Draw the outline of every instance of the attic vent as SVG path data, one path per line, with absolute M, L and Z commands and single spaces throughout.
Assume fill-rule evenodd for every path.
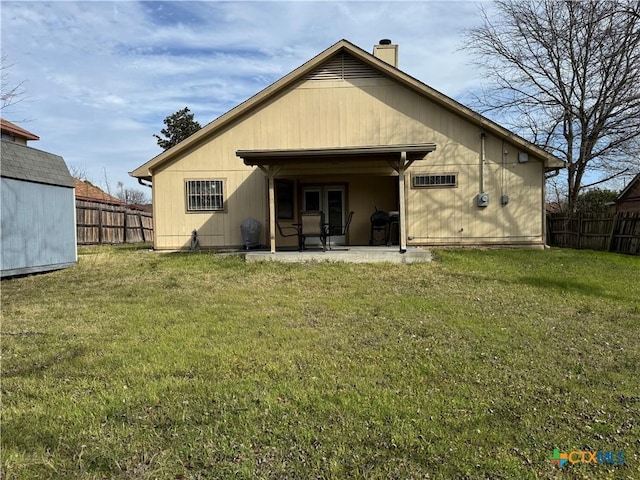
M 381 78 L 385 77 L 382 73 L 363 63 L 350 55 L 343 52 L 336 55 L 307 75 L 304 79 L 315 81 L 360 79 L 367 78 Z

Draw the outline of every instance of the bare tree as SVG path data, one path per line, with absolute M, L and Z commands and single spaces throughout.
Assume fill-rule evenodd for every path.
M 10 68 L 14 65 L 8 63 L 8 55 L 3 52 L 0 58 L 0 110 L 4 112 L 8 108 L 21 102 L 24 98 L 26 91 L 24 87 L 25 81 L 22 81 L 16 84 L 12 83 L 10 77 Z
M 474 53 L 478 64 L 485 69 L 489 83 L 479 100 L 485 111 L 491 113 L 530 140 L 567 162 L 567 192 L 569 208 L 573 209 L 581 189 L 605 182 L 639 168 L 640 110 L 640 4 L 635 0 L 593 0 L 577 1 L 539 0 L 535 1 L 497 0 L 490 7 L 481 9 L 483 25 L 468 32 L 466 48 Z M 597 172 L 599 179 L 585 185 L 585 175 L 589 172 Z
M 121 201 L 128 205 L 143 205 L 149 203 L 149 200 L 145 192 L 143 191 L 131 188 L 125 188 L 123 182 L 118 182 L 117 187 L 117 198 Z
M 80 164 L 70 163 L 68 166 L 69 171 L 72 177 L 82 181 L 86 181 L 87 179 L 87 174 L 85 166 Z

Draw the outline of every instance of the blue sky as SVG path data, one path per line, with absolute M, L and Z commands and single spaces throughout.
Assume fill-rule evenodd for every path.
M 105 188 L 105 176 L 113 191 L 120 180 L 128 187 L 141 188 L 127 173 L 162 152 L 152 135 L 160 131 L 164 117 L 188 105 L 203 126 L 343 38 L 370 52 L 380 38 L 389 38 L 399 45 L 399 68 L 464 104 L 471 104 L 471 93 L 481 81 L 466 52 L 459 50 L 463 44 L 462 31 L 479 24 L 478 2 L 398 2 L 389 0 L 382 2 L 204 2 L 36 2 L 1 1 L 2 51 L 8 58 L 10 84 L 25 81 L 23 102 L 3 111 L 1 115 L 40 136 L 41 140 L 30 145 L 63 156 L 68 165 L 85 171 L 90 181 Z

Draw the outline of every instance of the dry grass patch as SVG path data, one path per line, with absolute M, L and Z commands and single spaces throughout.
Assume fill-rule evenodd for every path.
M 2 282 L 2 473 L 5 478 L 340 478 L 628 478 L 639 477 L 638 448 L 640 337 L 640 258 L 576 251 L 440 251 L 434 264 L 375 265 L 244 263 L 241 258 L 206 254 L 160 254 L 128 248 L 83 249 L 79 266 L 65 271 Z M 553 449 L 625 450 L 625 465 L 575 465 L 558 470 L 548 459 Z

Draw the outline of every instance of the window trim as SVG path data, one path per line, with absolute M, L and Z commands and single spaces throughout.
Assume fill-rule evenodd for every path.
M 185 210 L 186 213 L 191 214 L 214 213 L 227 212 L 227 200 L 225 195 L 226 187 L 226 178 L 189 178 L 184 180 Z M 189 182 L 220 182 L 220 187 L 222 190 L 220 194 L 212 194 L 221 196 L 222 206 L 223 207 L 219 208 L 211 207 L 213 208 L 194 209 L 190 208 L 189 195 L 190 197 L 189 188 Z
M 458 172 L 432 173 L 415 173 L 415 172 L 411 174 L 411 189 L 434 188 L 458 188 Z M 453 177 L 454 181 L 452 184 L 451 182 L 445 183 L 436 183 L 416 184 L 416 179 L 419 177 L 439 177 L 444 178 L 449 177 Z

